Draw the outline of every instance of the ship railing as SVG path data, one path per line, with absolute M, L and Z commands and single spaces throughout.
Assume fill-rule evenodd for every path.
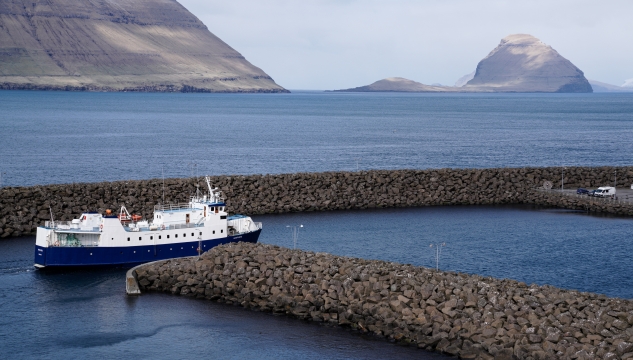
M 98 247 L 100 243 L 100 235 L 96 234 L 90 234 L 78 235 L 81 237 L 77 237 L 77 234 L 71 233 L 58 233 L 53 236 L 47 240 L 49 247 Z
M 70 221 L 45 221 L 45 227 L 50 229 L 57 230 L 65 230 L 88 231 L 99 231 L 99 227 L 89 227 L 81 226 L 81 224 L 74 224 Z
M 190 203 L 177 203 L 175 204 L 164 204 L 155 205 L 154 207 L 154 211 L 164 211 L 181 210 L 188 209 L 192 208 Z

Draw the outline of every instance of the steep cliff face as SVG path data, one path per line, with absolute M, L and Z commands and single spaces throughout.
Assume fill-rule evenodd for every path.
M 508 36 L 485 58 L 478 64 L 475 75 L 464 87 L 465 89 L 472 88 L 491 90 L 501 92 L 573 92 L 577 93 L 592 92 L 592 88 L 582 71 L 575 66 L 552 48 L 531 35 L 521 34 Z
M 223 92 L 286 92 L 264 72 L 249 63 L 243 56 L 210 32 L 203 23 L 174 0 L 1 0 L 0 5 L 0 89 L 57 89 L 111 91 L 188 91 Z

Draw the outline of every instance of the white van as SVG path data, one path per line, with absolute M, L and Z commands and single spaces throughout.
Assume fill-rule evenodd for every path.
M 596 190 L 594 190 L 589 193 L 590 196 L 601 197 L 615 197 L 616 192 L 616 188 L 614 187 L 600 187 Z

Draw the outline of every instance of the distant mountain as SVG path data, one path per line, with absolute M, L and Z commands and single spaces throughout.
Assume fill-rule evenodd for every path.
M 575 66 L 552 48 L 531 35 L 523 34 L 516 34 L 505 37 L 497 47 L 489 55 L 479 62 L 475 75 L 464 87 L 466 88 L 489 89 L 498 92 L 563 92 L 567 93 L 592 92 L 592 88 L 582 71 Z
M 407 79 L 399 77 L 392 77 L 377 81 L 369 85 L 343 90 L 337 90 L 335 91 L 348 92 L 456 92 L 460 90 L 454 87 L 442 86 L 427 85 Z
M 456 87 L 460 87 L 464 86 L 467 82 L 474 78 L 476 71 L 472 71 L 474 72 L 467 74 L 463 76 L 457 80 L 454 86 Z
M 428 92 L 569 92 L 574 93 L 593 92 L 592 86 L 584 76 L 583 72 L 549 46 L 530 35 L 516 34 L 502 39 L 500 44 L 487 57 L 480 61 L 475 72 L 464 76 L 456 82 L 455 87 L 445 86 L 431 86 L 401 78 L 389 78 L 378 81 L 370 85 L 338 91 L 359 92 L 375 91 Z
M 627 80 L 626 80 L 624 84 L 623 83 L 622 87 L 633 87 L 633 79 L 629 79 Z
M 633 87 L 628 87 L 619 86 L 593 80 L 589 80 L 594 92 L 633 92 Z
M 210 32 L 204 24 L 175 0 L 0 0 L 0 89 L 40 89 L 108 91 L 171 91 L 194 92 L 287 92 L 263 71 L 250 63 L 239 53 Z

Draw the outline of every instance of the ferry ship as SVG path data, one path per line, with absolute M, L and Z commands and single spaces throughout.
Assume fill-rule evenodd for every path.
M 44 226 L 37 228 L 35 251 L 35 267 L 42 268 L 93 266 L 111 266 L 130 267 L 143 263 L 172 258 L 198 255 L 220 244 L 242 241 L 256 243 L 261 232 L 262 224 L 254 221 L 249 216 L 237 215 L 229 216 L 226 210 L 226 205 L 221 193 L 217 188 L 212 189 L 209 177 L 205 177 L 209 194 L 192 196 L 188 203 L 155 206 L 152 221 L 143 220 L 141 216 L 129 213 L 123 205 L 118 215 L 107 210 L 105 215 L 97 213 L 83 213 L 80 218 L 69 221 L 47 221 Z

